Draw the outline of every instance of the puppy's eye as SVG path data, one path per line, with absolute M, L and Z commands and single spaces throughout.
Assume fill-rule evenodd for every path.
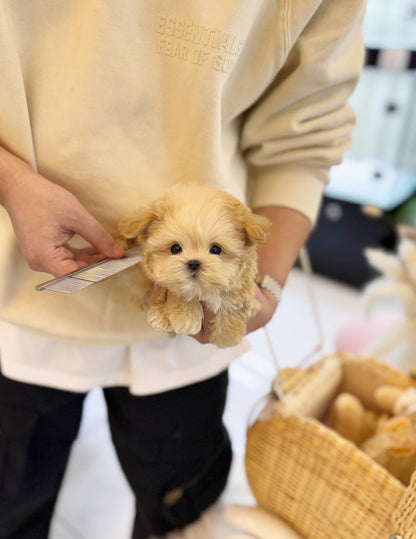
M 176 255 L 177 254 L 178 254 L 183 251 L 182 250 L 181 246 L 179 244 L 176 244 L 172 245 L 170 250 L 172 254 Z
M 221 247 L 218 247 L 220 246 L 214 244 L 214 245 L 211 246 L 209 251 L 211 254 L 218 255 L 221 253 Z

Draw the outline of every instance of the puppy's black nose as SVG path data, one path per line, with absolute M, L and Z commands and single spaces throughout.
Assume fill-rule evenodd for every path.
M 189 260 L 187 264 L 189 271 L 194 272 L 198 270 L 201 264 L 200 261 L 196 260 Z

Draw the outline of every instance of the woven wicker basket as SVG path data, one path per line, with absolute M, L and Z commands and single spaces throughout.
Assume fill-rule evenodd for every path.
M 404 388 L 415 385 L 411 378 L 379 361 L 352 354 L 337 354 L 323 359 L 308 369 L 285 370 L 280 377 L 280 388 L 285 396 L 284 403 L 278 399 L 271 400 L 255 423 L 249 430 L 247 439 L 246 466 L 248 481 L 259 505 L 276 513 L 307 539 L 386 539 L 393 537 L 416 539 L 416 472 L 407 488 L 352 443 L 343 438 L 321 422 L 333 398 L 343 390 L 357 395 L 368 408 L 373 407 L 372 396 L 376 388 L 384 384 L 391 384 Z

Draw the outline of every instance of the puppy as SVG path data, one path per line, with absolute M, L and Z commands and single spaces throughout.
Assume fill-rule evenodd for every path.
M 178 334 L 196 334 L 201 330 L 204 313 L 201 301 L 213 313 L 210 342 L 222 348 L 238 344 L 246 332 L 246 320 L 257 312 L 260 306 L 255 298 L 255 279 L 257 272 L 257 259 L 256 246 L 265 244 L 270 225 L 266 218 L 254 214 L 236 198 L 211 186 L 191 184 L 175 186 L 161 198 L 141 209 L 132 217 L 122 220 L 119 224 L 120 236 L 126 240 L 126 245 L 140 244 L 143 255 L 141 266 L 148 280 L 146 285 L 142 275 L 136 275 L 131 282 L 133 292 L 144 304 L 146 294 L 150 302 L 147 320 L 156 329 L 167 333 L 171 336 Z M 148 294 L 153 284 L 157 285 L 156 292 Z

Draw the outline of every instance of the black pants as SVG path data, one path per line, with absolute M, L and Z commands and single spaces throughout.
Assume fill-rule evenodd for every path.
M 228 377 L 226 372 L 206 381 L 163 393 L 142 397 L 132 396 L 125 387 L 104 389 L 112 438 L 122 467 L 136 498 L 136 513 L 132 538 L 144 539 L 152 535 L 162 535 L 175 528 L 180 528 L 197 519 L 201 512 L 218 498 L 225 485 L 231 461 L 230 442 L 222 421 Z M 46 539 L 54 506 L 68 459 L 71 445 L 78 432 L 85 395 L 11 381 L 0 374 L 0 539 Z

